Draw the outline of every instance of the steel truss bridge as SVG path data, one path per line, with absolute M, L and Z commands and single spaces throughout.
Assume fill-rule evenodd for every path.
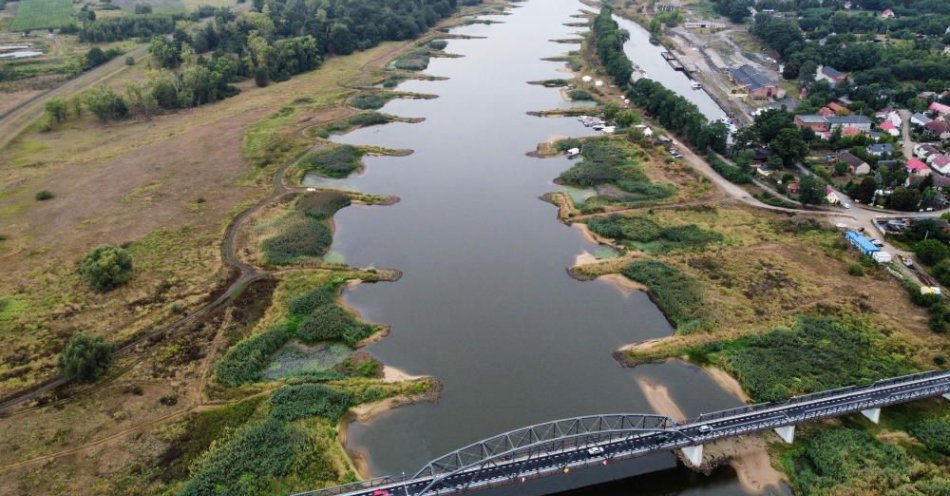
M 542 423 L 506 432 L 470 445 L 431 461 L 412 476 L 382 477 L 329 488 L 300 493 L 293 496 L 414 496 L 445 495 L 519 483 L 532 479 L 566 473 L 573 469 L 601 465 L 663 451 L 681 450 L 690 463 L 698 466 L 702 459 L 702 444 L 717 440 L 772 429 L 787 442 L 793 442 L 795 425 L 803 422 L 847 415 L 859 412 L 876 423 L 882 407 L 940 396 L 950 399 L 950 370 L 941 370 L 887 379 L 862 387 L 855 386 L 795 397 L 780 403 L 766 403 L 707 413 L 680 423 L 664 416 L 645 414 L 615 414 L 584 416 Z

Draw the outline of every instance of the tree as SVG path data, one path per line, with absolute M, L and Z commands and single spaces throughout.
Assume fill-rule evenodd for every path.
M 795 128 L 786 128 L 781 130 L 775 138 L 770 144 L 771 149 L 782 159 L 785 166 L 791 166 L 805 157 L 808 151 L 808 146 L 802 137 L 800 131 Z
M 179 44 L 163 37 L 156 37 L 152 39 L 149 47 L 149 51 L 160 67 L 167 68 L 175 68 L 181 63 L 181 48 Z
M 940 283 L 944 285 L 950 285 L 950 259 L 945 258 L 939 262 L 932 267 L 932 271 L 933 275 L 937 278 Z
M 866 176 L 860 182 L 853 185 L 849 190 L 849 195 L 855 199 L 864 203 L 869 203 L 871 202 L 878 187 L 876 180 L 870 176 Z
M 100 47 L 91 47 L 84 57 L 83 70 L 88 70 L 96 67 L 108 61 L 110 59 Z
M 944 242 L 932 239 L 928 239 L 917 243 L 914 247 L 914 251 L 918 258 L 924 263 L 932 266 L 937 264 L 950 256 L 950 250 Z
M 66 102 L 61 99 L 56 98 L 48 101 L 45 106 L 46 111 L 58 124 L 63 122 L 67 119 L 68 110 Z
M 124 100 L 121 96 L 117 95 L 111 87 L 98 86 L 98 87 L 84 94 L 84 98 L 86 105 L 97 117 L 101 122 L 124 118 L 128 115 L 128 108 Z
M 105 372 L 112 360 L 114 351 L 114 345 L 106 341 L 100 336 L 93 338 L 88 336 L 81 332 L 78 332 L 71 337 L 64 350 L 58 359 L 57 365 L 63 375 L 68 378 L 75 379 L 85 382 L 92 382 Z
M 82 261 L 79 269 L 80 273 L 94 289 L 100 292 L 107 292 L 122 285 L 131 277 L 132 269 L 132 258 L 126 250 L 110 245 L 102 245 L 93 249 Z
M 920 192 L 916 189 L 900 186 L 895 188 L 890 197 L 890 207 L 897 210 L 908 211 L 916 210 L 920 201 Z
M 825 196 L 823 187 L 819 180 L 811 174 L 803 174 L 800 181 L 799 188 L 799 200 L 802 204 L 809 205 L 815 205 L 823 202 Z

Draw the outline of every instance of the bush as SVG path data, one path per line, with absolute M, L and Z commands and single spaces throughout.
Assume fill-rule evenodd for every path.
M 261 333 L 242 340 L 228 350 L 215 366 L 215 374 L 218 380 L 226 385 L 234 387 L 260 380 L 262 372 L 270 361 L 270 357 L 289 341 L 291 335 L 286 327 L 280 326 L 268 329 Z
M 437 39 L 429 42 L 428 44 L 429 48 L 436 50 L 443 50 L 448 46 L 448 41 L 444 39 Z
M 352 117 L 347 121 L 349 126 L 362 127 L 366 127 L 385 124 L 391 122 L 392 118 L 384 114 L 369 111 L 371 112 L 362 112 Z
M 270 399 L 271 413 L 274 417 L 287 421 L 308 417 L 317 416 L 336 422 L 343 416 L 350 406 L 352 401 L 349 395 L 326 386 L 317 384 L 304 384 L 292 386 L 285 386 L 274 392 Z
M 82 261 L 79 269 L 80 273 L 94 289 L 100 292 L 107 292 L 123 284 L 131 277 L 132 269 L 132 259 L 126 250 L 110 245 L 102 245 L 93 249 Z
M 722 160 L 717 154 L 711 153 L 707 155 L 707 161 L 713 169 L 727 180 L 736 184 L 748 184 L 752 182 L 753 178 L 751 174 L 737 166 Z
M 135 58 L 132 56 L 127 56 L 125 60 L 125 65 L 130 66 L 134 66 L 135 64 Z
M 319 257 L 326 253 L 332 243 L 332 233 L 329 227 L 319 220 L 302 215 L 292 218 L 280 233 L 263 241 L 262 248 L 265 258 L 269 264 L 284 265 L 295 263 L 303 257 Z
M 394 61 L 394 67 L 401 70 L 414 71 L 422 71 L 427 68 L 430 60 L 430 55 L 428 50 L 424 48 L 420 48 Z
M 46 201 L 54 198 L 54 194 L 48 190 L 42 190 L 36 193 L 35 198 L 38 201 Z
M 305 215 L 318 220 L 330 219 L 337 211 L 350 205 L 351 201 L 349 196 L 341 192 L 335 191 L 320 191 L 322 192 L 307 193 L 300 197 L 297 202 L 296 208 Z
M 361 159 L 364 153 L 360 148 L 350 145 L 338 145 L 315 151 L 308 154 L 300 160 L 300 166 L 306 170 L 312 170 L 329 177 L 338 178 L 342 178 L 347 176 L 361 167 Z
M 632 263 L 623 270 L 623 274 L 632 280 L 642 283 L 649 288 L 652 298 L 667 317 L 676 325 L 678 332 L 687 332 L 701 327 L 705 324 L 703 320 L 703 303 L 702 290 L 699 282 L 683 274 L 676 269 L 658 261 L 650 260 L 640 260 Z
M 935 265 L 950 255 L 950 251 L 944 242 L 932 239 L 928 239 L 919 242 L 914 245 L 914 251 L 918 258 L 924 263 L 931 266 Z
M 386 105 L 387 99 L 377 93 L 362 93 L 349 99 L 348 104 L 362 110 L 374 109 L 378 109 Z
M 68 378 L 88 382 L 94 381 L 104 373 L 113 359 L 114 345 L 106 341 L 100 336 L 90 337 L 81 332 L 77 332 L 70 339 L 57 362 L 58 367 L 63 375 Z
M 950 417 L 946 418 L 938 418 L 928 419 L 917 422 L 910 427 L 909 433 L 926 445 L 927 447 L 944 455 L 950 455 Z
M 342 340 L 350 346 L 354 346 L 360 341 L 372 335 L 376 331 L 374 326 L 357 321 L 355 317 L 337 304 L 321 306 L 301 322 L 298 328 L 298 336 L 303 341 L 309 343 L 332 340 Z
M 336 298 L 334 290 L 329 287 L 322 287 L 303 295 L 292 298 L 288 304 L 288 309 L 291 314 L 295 316 L 305 316 L 312 313 L 322 306 L 327 305 L 335 304 Z
M 862 264 L 853 263 L 848 266 L 848 274 L 856 277 L 860 277 L 864 275 L 864 270 Z
M 568 96 L 571 100 L 576 101 L 591 101 L 595 98 L 588 92 L 584 90 L 576 89 L 568 92 Z

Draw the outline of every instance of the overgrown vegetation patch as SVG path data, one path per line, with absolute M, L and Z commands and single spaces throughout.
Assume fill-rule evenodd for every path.
M 397 69 L 411 71 L 422 71 L 427 68 L 430 60 L 430 50 L 426 48 L 421 47 L 397 59 L 393 62 L 393 66 Z
M 702 288 L 699 282 L 684 274 L 675 268 L 655 260 L 640 260 L 632 263 L 623 270 L 623 274 L 630 279 L 645 285 L 649 288 L 651 297 L 669 320 L 675 324 L 678 333 L 689 333 L 703 328 L 709 323 L 704 311 Z
M 338 192 L 311 192 L 299 197 L 293 209 L 276 222 L 277 233 L 261 241 L 261 249 L 266 263 L 276 265 L 288 265 L 323 256 L 332 244 L 332 231 L 327 222 L 336 211 L 349 205 L 350 201 L 346 195 Z
M 568 185 L 582 187 L 592 187 L 613 186 L 619 191 L 611 196 L 610 200 L 622 203 L 643 203 L 659 201 L 673 196 L 677 188 L 671 184 L 659 184 L 652 182 L 644 172 L 641 163 L 647 156 L 633 145 L 625 141 L 607 138 L 598 138 L 584 141 L 581 148 L 581 161 L 560 175 L 560 181 Z M 574 144 L 575 140 L 569 140 L 567 144 Z M 563 148 L 559 143 L 558 148 Z
M 792 329 L 777 328 L 760 335 L 746 337 L 723 343 L 712 343 L 690 353 L 691 357 L 700 362 L 712 363 L 723 368 L 739 380 L 743 387 L 755 401 L 780 401 L 792 396 L 852 385 L 868 384 L 876 380 L 911 373 L 915 368 L 904 356 L 904 345 L 887 337 L 862 320 L 846 318 L 835 319 L 824 317 L 800 316 Z
M 349 105 L 362 110 L 375 110 L 383 107 L 392 96 L 391 94 L 383 94 L 376 92 L 371 93 L 362 93 L 350 98 L 348 102 Z
M 317 172 L 322 175 L 334 178 L 344 178 L 361 167 L 361 159 L 365 153 L 359 147 L 344 144 L 321 149 L 308 154 L 300 160 L 299 164 L 304 170 Z
M 615 214 L 607 217 L 595 217 L 587 221 L 588 227 L 594 232 L 602 236 L 615 239 L 625 244 L 639 248 L 649 252 L 666 252 L 679 249 L 694 249 L 703 247 L 709 244 L 723 241 L 723 236 L 717 232 L 703 229 L 694 224 L 687 224 L 672 226 L 663 226 L 647 216 L 624 216 Z

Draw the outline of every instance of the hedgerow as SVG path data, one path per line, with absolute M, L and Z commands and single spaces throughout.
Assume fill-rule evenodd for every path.
M 704 318 L 703 298 L 701 286 L 699 282 L 685 275 L 678 270 L 661 262 L 653 260 L 640 260 L 632 263 L 623 270 L 623 274 L 632 280 L 642 283 L 648 287 L 652 298 L 667 317 L 671 321 L 677 326 L 677 332 L 686 333 L 702 328 L 707 324 Z
M 736 184 L 747 184 L 752 182 L 753 178 L 751 174 L 742 170 L 740 167 L 722 160 L 719 156 L 714 153 L 707 154 L 707 161 L 713 169 L 727 180 Z

